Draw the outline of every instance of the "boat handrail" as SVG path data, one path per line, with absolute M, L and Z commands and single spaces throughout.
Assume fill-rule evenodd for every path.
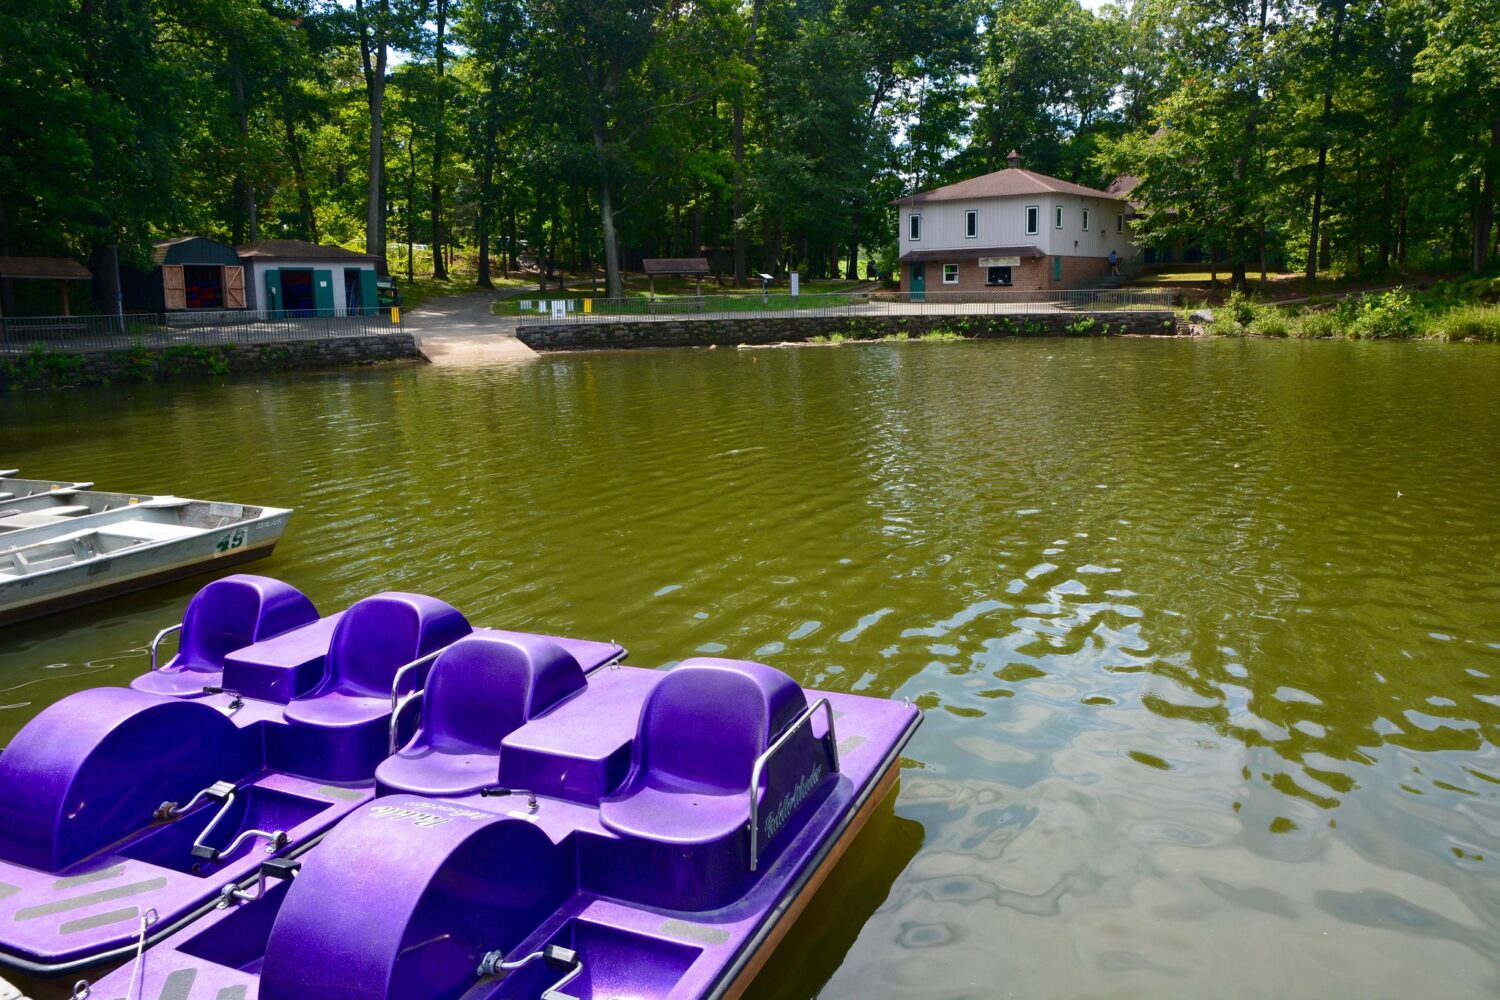
M 391 692 L 391 709 L 393 713 L 397 710 L 400 697 L 400 688 L 403 678 L 411 671 L 433 660 L 447 647 L 435 650 L 398 668 L 393 677 Z
M 388 738 L 388 757 L 396 754 L 399 724 L 402 712 L 406 706 L 423 698 L 425 690 L 419 688 L 397 701 L 391 713 Z
M 757 794 L 764 769 L 780 749 L 786 745 L 794 734 L 810 722 L 820 708 L 825 711 L 827 722 L 827 732 L 824 737 L 831 753 L 832 771 L 836 773 L 840 771 L 833 711 L 827 698 L 819 698 L 793 721 L 754 762 L 748 790 L 750 813 L 750 838 L 749 867 L 752 872 L 758 870 L 759 836 L 759 803 Z
M 151 641 L 149 646 L 150 662 L 150 671 L 158 670 L 158 650 L 161 643 L 167 636 L 181 631 L 183 627 L 182 622 L 160 630 Z

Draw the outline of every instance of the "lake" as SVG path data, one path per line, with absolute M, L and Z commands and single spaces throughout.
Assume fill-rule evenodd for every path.
M 0 396 L 0 463 L 36 477 L 91 479 L 106 487 L 297 507 L 276 555 L 246 569 L 290 580 L 327 612 L 382 588 L 432 592 L 486 625 L 622 641 L 642 667 L 705 653 L 765 661 L 813 687 L 914 700 L 927 717 L 906 755 L 899 797 L 875 819 L 757 984 L 760 997 L 1495 997 L 1500 984 L 1500 354 L 1487 346 L 1182 340 L 1019 340 L 776 350 L 694 350 L 552 356 L 523 367 L 488 370 L 413 367 Z M 9 629 L 0 656 L 0 745 L 46 704 L 87 685 L 122 684 L 146 667 L 145 642 L 178 617 L 199 579 Z

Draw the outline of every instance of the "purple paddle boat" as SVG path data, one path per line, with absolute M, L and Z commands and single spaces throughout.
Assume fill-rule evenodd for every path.
M 52 976 L 136 954 L 142 947 L 212 912 L 219 901 L 259 881 L 263 861 L 297 858 L 339 821 L 375 797 L 377 773 L 414 713 L 398 711 L 419 700 L 433 664 L 460 641 L 495 648 L 494 660 L 520 673 L 532 657 L 566 659 L 579 677 L 625 655 L 617 645 L 473 628 L 457 610 L 431 596 L 380 593 L 324 618 L 307 598 L 284 582 L 236 574 L 208 584 L 190 601 L 181 624 L 162 631 L 151 644 L 152 670 L 125 688 L 99 688 L 67 696 L 35 717 L 0 755 L 0 964 L 34 976 Z M 157 668 L 158 648 L 172 632 L 180 632 L 177 655 Z M 451 743 L 439 748 L 419 750 L 452 755 L 456 772 L 466 760 Z
M 212 659 L 196 669 L 214 692 L 155 695 L 162 703 L 203 707 L 226 719 L 222 691 L 253 677 L 273 710 L 265 728 L 266 774 L 316 787 L 370 787 L 347 775 L 367 765 L 374 790 L 346 803 L 326 835 L 267 855 L 221 849 L 252 820 L 209 828 L 209 810 L 175 836 L 180 847 L 194 836 L 245 866 L 213 877 L 196 904 L 175 917 L 164 886 L 133 889 L 134 909 L 119 925 L 133 956 L 110 975 L 74 991 L 93 1000 L 454 1000 L 737 997 L 897 780 L 900 753 L 922 720 L 915 706 L 862 696 L 806 691 L 779 670 L 751 662 L 694 657 L 665 672 L 623 666 L 601 646 L 477 629 L 432 645 L 421 680 L 386 668 L 381 685 L 333 668 L 342 622 L 325 641 L 328 663 L 306 674 L 318 683 L 302 695 L 296 654 L 247 656 L 247 650 L 284 640 L 286 632 L 225 654 L 218 679 Z M 101 846 L 73 869 L 0 866 L 0 879 L 35 889 L 34 907 L 53 881 L 118 864 L 119 845 Z M 135 802 L 164 797 L 138 764 L 116 777 Z M 275 822 L 256 814 L 250 840 L 274 848 Z M 45 844 L 44 821 L 30 811 L 18 818 Z M 205 769 L 224 751 L 195 749 L 193 765 Z M 149 828 L 158 837 L 188 816 Z M 242 657 L 256 664 L 248 673 L 232 669 Z M 121 896 L 98 905 L 121 908 Z

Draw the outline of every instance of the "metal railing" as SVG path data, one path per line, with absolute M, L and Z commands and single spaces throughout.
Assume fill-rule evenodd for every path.
M 1136 311 L 1171 311 L 1174 293 L 1168 289 L 1142 289 L 1103 287 L 1054 291 L 986 290 L 982 291 L 854 292 L 761 295 L 757 294 L 607 298 L 586 297 L 521 300 L 518 326 L 593 323 L 680 318 L 717 318 L 803 316 L 970 315 Z
M 291 310 L 263 313 L 247 310 L 34 317 L 0 317 L 0 354 L 19 354 L 34 350 L 53 350 L 75 352 L 127 350 L 135 346 L 158 348 L 189 345 L 202 346 L 265 343 L 350 337 L 399 331 L 400 326 L 392 322 L 390 309 L 355 309 Z

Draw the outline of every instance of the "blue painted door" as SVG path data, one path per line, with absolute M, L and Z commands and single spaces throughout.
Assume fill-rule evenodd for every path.
M 915 262 L 911 264 L 910 280 L 911 301 L 925 301 L 925 262 Z

